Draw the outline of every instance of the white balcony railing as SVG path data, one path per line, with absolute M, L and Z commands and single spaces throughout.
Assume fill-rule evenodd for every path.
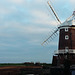
M 63 54 L 68 53 L 75 54 L 75 49 L 62 49 L 64 50 L 60 50 L 56 51 L 58 50 L 54 51 L 54 54 Z

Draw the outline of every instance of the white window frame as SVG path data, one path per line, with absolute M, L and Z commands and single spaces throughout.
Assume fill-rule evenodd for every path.
M 69 38 L 69 36 L 67 35 L 65 35 L 65 40 L 68 40 Z
M 68 32 L 68 28 L 65 28 L 65 32 Z
M 69 51 L 69 47 L 65 47 L 65 51 L 68 52 Z

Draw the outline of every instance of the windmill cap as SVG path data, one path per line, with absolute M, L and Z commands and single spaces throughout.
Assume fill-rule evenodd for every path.
M 70 16 L 67 20 L 66 18 L 66 22 L 65 20 L 60 26 L 73 26 L 74 25 L 75 27 L 75 11 L 74 10 L 72 16 Z
M 73 15 L 75 15 L 75 11 L 73 11 Z

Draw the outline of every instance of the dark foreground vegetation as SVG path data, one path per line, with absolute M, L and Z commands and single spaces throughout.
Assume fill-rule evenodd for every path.
M 0 64 L 0 75 L 27 75 L 31 74 L 36 75 L 50 75 L 50 68 L 51 64 L 43 63 L 36 63 L 30 62 L 26 62 L 24 63 L 4 63 Z
M 75 69 L 75 67 L 67 67 L 69 66 L 68 63 L 63 65 L 66 67 L 54 66 L 51 64 L 44 63 L 40 63 L 36 62 L 38 63 L 28 62 L 24 62 L 26 63 L 4 63 L 0 64 L 0 75 L 74 75 L 71 73 L 74 73 Z

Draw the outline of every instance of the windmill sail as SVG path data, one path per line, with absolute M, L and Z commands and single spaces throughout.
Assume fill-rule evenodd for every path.
M 56 28 L 50 35 L 42 44 L 43 46 L 44 43 L 48 43 L 48 41 L 51 41 L 54 37 L 55 39 L 55 37 L 57 34 L 58 28 Z M 48 2 L 50 1 L 47 2 L 54 15 L 59 23 L 61 24 L 61 22 L 54 10 L 50 3 Z
M 61 24 L 61 22 L 53 8 L 49 2 L 50 1 L 47 2 L 52 11 L 56 18 L 59 23 Z
M 56 36 L 57 36 L 58 27 L 57 29 L 53 31 L 49 37 L 42 43 L 43 46 L 44 43 L 48 43 L 48 41 L 50 41 Z

